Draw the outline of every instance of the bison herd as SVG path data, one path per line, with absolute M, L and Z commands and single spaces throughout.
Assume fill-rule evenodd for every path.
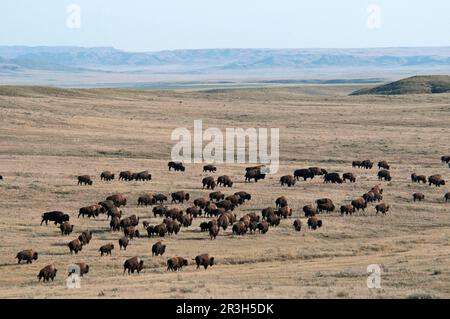
M 207 196 L 192 199 L 188 191 L 177 191 L 167 195 L 160 193 L 148 193 L 140 195 L 135 202 L 137 206 L 150 206 L 154 217 L 162 217 L 162 222 L 152 223 L 135 215 L 124 216 L 123 208 L 130 203 L 125 196 L 118 194 L 111 195 L 95 204 L 82 207 L 78 210 L 78 218 L 97 218 L 103 214 L 109 222 L 110 232 L 124 232 L 118 240 L 119 250 L 124 250 L 137 238 L 145 237 L 149 238 L 171 236 L 176 236 L 185 228 L 191 227 L 194 219 L 202 217 L 210 219 L 199 223 L 200 233 L 207 233 L 210 240 L 215 240 L 221 233 L 231 229 L 231 233 L 237 236 L 243 236 L 249 233 L 267 234 L 271 228 L 279 226 L 282 220 L 292 219 L 292 228 L 299 233 L 302 229 L 302 221 L 298 218 L 293 218 L 294 212 L 286 196 L 280 196 L 274 200 L 274 206 L 261 208 L 260 213 L 250 212 L 239 218 L 235 210 L 252 199 L 252 195 L 244 191 L 240 191 L 227 195 L 214 189 L 218 187 L 232 189 L 235 183 L 229 175 L 223 175 L 216 178 L 209 176 L 202 178 L 202 188 L 211 191 Z M 390 210 L 390 205 L 383 202 L 384 193 L 380 185 L 376 185 L 359 197 L 341 205 L 339 210 L 331 198 L 319 198 L 312 204 L 303 206 L 303 212 L 308 229 L 315 230 L 325 225 L 318 215 L 334 213 L 337 209 L 341 215 L 351 215 L 360 211 L 364 212 L 372 203 L 375 213 L 387 214 Z M 351 172 L 341 174 L 318 167 L 310 167 L 295 170 L 292 175 L 282 176 L 279 180 L 281 186 L 293 187 L 301 179 L 305 181 L 321 176 L 325 184 L 357 183 L 357 176 Z M 42 214 L 40 225 L 52 222 L 59 227 L 62 236 L 70 236 L 74 231 L 74 226 L 71 222 L 69 214 L 59 211 L 50 211 Z M 77 254 L 92 241 L 93 233 L 89 230 L 85 230 L 77 237 L 66 244 L 70 254 Z M 439 187 L 447 184 L 441 175 L 424 176 L 412 173 L 411 182 L 433 185 Z M 123 274 L 140 273 L 144 268 L 144 260 L 134 256 L 123 263 Z M 119 174 L 119 181 L 151 181 L 152 175 L 147 171 L 135 173 L 122 170 Z M 267 177 L 263 166 L 245 168 L 244 182 L 257 182 Z M 178 256 L 167 259 L 167 271 L 179 271 L 189 263 L 187 259 Z M 47 282 L 55 278 L 57 271 L 54 265 L 50 264 L 41 269 L 37 276 L 40 281 Z M 16 256 L 19 264 L 24 261 L 28 264 L 38 259 L 38 252 L 32 249 L 19 251 Z M 381 160 L 378 164 L 379 170 L 377 174 L 379 181 L 392 182 L 389 163 Z M 201 254 L 194 258 L 197 269 L 203 266 L 205 270 L 215 264 L 215 259 L 207 254 Z M 160 239 L 151 246 L 151 256 L 163 256 L 168 248 Z M 97 248 L 101 256 L 112 256 L 115 245 L 111 242 Z M 352 161 L 352 167 L 370 170 L 375 164 L 370 160 Z M 168 168 L 177 172 L 185 172 L 185 166 L 178 162 L 168 162 Z M 90 175 L 80 175 L 78 179 L 78 185 L 94 185 Z M 100 176 L 101 180 L 108 182 L 115 179 L 115 174 L 105 170 Z M 204 165 L 203 173 L 215 173 L 218 168 L 212 165 Z M 415 192 L 412 201 L 425 201 L 425 195 L 420 192 Z M 89 264 L 79 263 L 81 275 L 89 272 Z M 185 210 L 175 206 L 169 206 L 169 202 L 174 205 L 192 202 Z M 442 156 L 441 161 L 450 164 L 450 156 Z M 450 201 L 450 192 L 444 195 L 445 202 Z M 138 230 L 141 223 L 143 228 L 143 234 Z

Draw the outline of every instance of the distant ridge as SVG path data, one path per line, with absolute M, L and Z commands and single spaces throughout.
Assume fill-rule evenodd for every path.
M 372 88 L 361 89 L 350 94 L 352 95 L 395 95 L 418 94 L 427 94 L 450 93 L 450 76 L 442 75 L 431 75 L 429 76 L 414 76 L 394 82 Z

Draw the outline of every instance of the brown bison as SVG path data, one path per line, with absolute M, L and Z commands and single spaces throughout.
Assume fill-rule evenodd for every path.
M 129 243 L 129 240 L 127 236 L 124 236 L 122 237 L 118 240 L 119 244 L 120 250 L 122 250 L 122 247 L 125 251 Z
M 83 277 L 83 275 L 89 273 L 89 269 L 90 269 L 89 265 L 86 265 L 88 264 L 81 262 L 83 263 L 74 263 L 79 267 L 80 273 L 80 277 Z
M 230 195 L 225 198 L 225 200 L 229 200 L 234 206 L 236 206 L 240 205 L 244 203 L 244 200 L 238 195 Z
M 211 240 L 216 239 L 216 238 L 219 233 L 219 228 L 217 224 L 212 224 L 208 223 L 209 228 L 209 232 L 210 238 Z
M 231 188 L 233 186 L 233 182 L 231 178 L 229 176 L 225 175 L 221 176 L 219 176 L 217 180 L 217 184 L 220 186 L 227 187 Z
M 388 170 L 390 169 L 389 163 L 388 165 L 387 161 L 383 160 L 383 161 L 378 162 L 378 168 L 380 169 L 382 168 Z
M 446 193 L 444 196 L 444 198 L 446 202 L 450 200 L 450 193 Z
M 110 222 L 110 230 L 113 231 L 120 231 L 120 218 L 116 216 L 112 218 Z
M 327 202 L 323 203 L 319 203 L 317 206 L 317 210 L 319 213 L 323 212 L 327 212 L 329 213 L 334 212 L 335 208 L 335 205 L 331 202 Z
M 105 181 L 110 181 L 115 179 L 115 174 L 114 174 L 109 171 L 105 171 L 103 172 L 102 172 L 100 176 L 102 181 L 104 180 Z
M 362 198 L 367 202 L 369 203 L 370 202 L 374 202 L 375 200 L 375 194 L 373 192 L 370 192 L 363 194 Z
M 392 179 L 392 178 L 389 171 L 387 170 L 382 170 L 380 171 L 379 171 L 377 175 L 378 175 L 378 179 L 380 180 L 391 181 Z
M 141 195 L 138 199 L 137 205 L 140 206 L 144 206 L 152 205 L 156 203 L 156 201 L 153 196 L 154 195 L 148 194 L 143 194 L 145 195 Z
M 114 204 L 117 207 L 126 206 L 127 202 L 127 199 L 122 195 L 118 194 L 114 194 L 107 197 L 106 200 L 111 200 Z
M 266 220 L 269 224 L 271 226 L 278 226 L 280 223 L 280 217 L 274 214 L 269 214 L 266 218 Z
M 17 253 L 16 257 L 18 260 L 18 264 L 20 264 L 22 260 L 25 260 L 27 264 L 31 264 L 33 260 L 37 260 L 38 258 L 38 253 L 31 249 L 27 249 L 29 250 L 24 250 Z
M 438 187 L 439 187 L 446 184 L 445 181 L 441 175 L 433 175 L 428 177 L 429 186 L 434 185 Z
M 285 219 L 286 219 L 291 216 L 292 216 L 292 208 L 288 207 L 289 206 L 286 206 L 279 208 L 276 214 L 279 216 L 284 218 Z
M 222 227 L 224 231 L 227 229 L 230 224 L 230 221 L 227 215 L 225 214 L 221 214 L 217 220 L 217 225 L 218 227 Z
M 154 229 L 155 234 L 159 235 L 160 237 L 164 237 L 165 235 L 168 231 L 167 229 L 167 225 L 165 223 L 161 223 L 161 224 L 155 226 Z
M 82 176 L 78 176 L 78 185 L 92 185 L 93 183 L 90 176 L 88 175 L 84 175 Z
M 342 177 L 342 178 L 345 183 L 347 180 L 351 182 L 351 183 L 355 183 L 356 181 L 356 176 L 352 173 L 344 173 Z
M 363 160 L 361 163 L 361 167 L 365 168 L 366 169 L 372 169 L 372 168 L 374 164 L 372 161 L 368 160 Z
M 315 208 L 311 205 L 305 205 L 303 208 L 304 216 L 306 217 L 315 216 L 317 213 L 317 209 Z
M 217 168 L 215 166 L 211 165 L 207 165 L 203 166 L 203 172 L 216 172 L 217 170 Z
M 168 211 L 168 207 L 166 206 L 160 205 L 155 207 L 154 207 L 152 211 L 154 215 L 154 217 L 161 216 L 165 216 L 166 212 Z
M 223 200 L 225 197 L 224 193 L 223 195 L 220 191 L 216 192 L 213 192 L 209 194 L 209 197 L 211 201 L 213 200 L 217 202 L 218 201 Z
M 234 193 L 234 195 L 237 195 L 241 197 L 244 201 L 244 202 L 247 201 L 251 200 L 251 194 L 248 193 L 244 191 L 242 191 Z
M 131 226 L 138 226 L 140 218 L 135 215 L 131 215 L 131 216 L 125 218 L 120 221 L 120 227 L 123 228 Z
M 414 192 L 413 197 L 414 202 L 419 201 L 423 201 L 425 199 L 425 195 L 422 193 L 415 193 Z
M 174 258 L 170 258 L 167 262 L 167 271 L 172 270 L 170 271 L 175 271 L 182 270 L 182 267 L 188 265 L 188 260 L 185 259 L 181 257 L 172 257 Z
M 51 278 L 52 282 L 56 276 L 57 270 L 53 264 L 49 265 L 48 265 L 43 268 L 42 268 L 37 276 L 40 282 L 42 278 L 43 280 L 43 282 L 48 282 Z
M 307 224 L 309 229 L 316 230 L 318 228 L 322 227 L 323 223 L 322 224 L 322 220 L 318 219 L 317 216 L 313 216 L 309 218 L 308 219 Z
M 172 168 L 173 169 L 176 171 L 180 171 L 184 172 L 185 170 L 185 166 L 180 162 L 176 162 L 170 161 L 168 164 L 169 172 Z
M 115 205 L 114 207 L 110 208 L 107 213 L 107 219 L 109 219 L 109 217 L 114 218 L 114 217 L 118 217 L 120 219 L 122 215 L 122 211 L 118 208 Z
M 42 220 L 40 224 L 41 226 L 44 221 L 46 225 L 48 225 L 48 221 L 53 221 L 55 225 L 60 224 L 61 224 L 66 221 L 69 221 L 70 218 L 69 215 L 59 211 L 53 211 L 49 212 L 43 213 L 42 218 Z
M 201 216 L 202 213 L 201 208 L 200 208 L 196 206 L 191 206 L 193 207 L 188 207 L 186 210 L 186 214 L 191 216 L 195 218 L 199 216 Z
M 129 171 L 123 171 L 119 173 L 119 181 L 130 181 L 134 178 L 132 178 L 132 173 Z
M 280 178 L 280 182 L 281 186 L 287 185 L 289 187 L 294 186 L 296 181 L 294 176 L 290 175 L 285 175 L 287 176 L 283 176 Z
M 266 234 L 268 232 L 269 228 L 269 222 L 264 220 L 262 221 L 257 224 L 257 228 L 260 233 L 262 234 Z M 275 215 L 271 215 L 271 216 L 275 216 L 276 217 Z
M 348 205 L 343 205 L 340 207 L 341 215 L 348 215 L 348 214 L 352 215 L 354 212 L 354 207 L 350 204 L 346 204 Z
M 188 201 L 190 197 L 189 193 L 187 193 L 183 191 L 179 191 L 171 194 L 172 199 L 172 203 L 184 203 L 185 200 Z
M 207 189 L 211 189 L 213 190 L 217 185 L 214 178 L 215 177 L 209 176 L 202 179 L 203 190 L 206 186 Z
M 355 200 L 352 200 L 351 204 L 356 211 L 362 210 L 364 211 L 367 207 L 367 203 L 363 198 L 359 198 Z
M 79 238 L 73 240 L 67 244 L 70 250 L 70 252 L 72 255 L 74 251 L 76 255 L 78 252 L 82 250 L 83 244 L 80 240 Z
M 99 216 L 100 213 L 104 213 L 106 212 L 105 208 L 101 205 L 97 204 L 93 205 L 92 205 L 80 208 L 79 210 L 78 219 L 81 215 L 83 218 L 87 215 L 88 218 L 96 218 L 94 217 Z
M 60 226 L 61 234 L 64 235 L 70 235 L 72 232 L 74 227 L 71 223 L 66 221 L 67 222 L 63 222 Z
M 106 255 L 104 254 L 109 255 L 111 256 L 112 254 L 111 255 L 113 248 L 114 250 L 114 245 L 111 243 L 104 245 L 99 248 L 100 253 L 101 251 L 101 256 Z
M 140 233 L 139 230 L 135 229 L 135 227 L 133 226 L 126 226 L 128 227 L 124 227 L 123 232 L 124 230 L 124 236 L 126 236 L 132 239 L 135 237 L 139 238 L 140 237 Z
M 417 175 L 416 173 L 412 173 L 414 174 L 411 174 L 411 181 L 417 183 L 421 183 L 421 182 L 425 184 L 427 183 L 427 179 L 425 175 Z
M 283 207 L 288 206 L 288 201 L 286 197 L 284 196 L 280 196 L 282 197 L 279 197 L 275 200 L 276 208 L 279 208 Z
M 90 244 L 89 243 L 91 239 L 92 241 L 92 232 L 88 230 L 85 230 L 80 234 L 78 238 L 82 243 L 84 245 Z
M 193 202 L 195 206 L 201 209 L 203 209 L 210 204 L 210 203 L 207 198 L 198 198 L 193 201 Z
M 324 175 L 324 183 L 330 183 L 334 184 L 336 183 L 341 184 L 344 182 L 338 173 L 328 173 Z
M 133 257 L 129 259 L 127 259 L 124 263 L 124 269 L 123 273 L 124 275 L 127 270 L 129 275 L 135 271 L 139 274 L 142 269 L 143 269 L 144 261 L 137 257 Z
M 134 179 L 137 181 L 150 181 L 152 179 L 152 175 L 147 171 L 144 171 L 136 173 L 136 175 Z
M 307 169 L 314 173 L 315 176 L 321 176 L 327 174 L 328 172 L 327 170 L 317 167 L 311 167 Z
M 209 267 L 207 266 L 213 266 L 214 264 L 214 257 L 209 257 L 209 255 L 207 254 L 203 254 L 195 257 L 195 260 L 197 267 L 198 270 L 200 266 L 203 266 L 205 270 Z
M 315 175 L 316 175 L 314 171 L 310 169 L 298 169 L 294 171 L 294 177 L 295 177 L 297 181 L 301 178 L 305 179 L 303 180 L 306 181 L 307 181 L 308 177 L 309 179 L 313 179 Z
M 167 196 L 166 196 L 163 194 L 156 194 L 152 197 L 154 197 L 156 203 L 160 203 L 161 204 L 167 201 L 168 200 Z
M 265 179 L 266 174 L 261 173 L 261 170 L 259 169 L 255 169 L 253 170 L 248 170 L 245 175 L 245 181 L 247 182 L 251 182 L 252 178 L 255 182 L 258 182 L 258 180 Z
M 166 245 L 165 245 L 161 243 L 163 242 L 159 241 L 153 245 L 152 248 L 152 256 L 161 256 L 165 253 Z
M 240 222 L 237 222 L 233 225 L 232 230 L 233 234 L 239 235 L 241 236 L 245 234 L 247 232 L 247 228 L 244 222 L 238 221 Z
M 448 164 L 449 162 L 450 164 L 450 155 L 446 155 L 448 156 L 442 156 L 441 158 L 441 162 L 444 163 L 444 162 Z
M 376 213 L 378 214 L 380 212 L 384 214 L 385 214 L 389 211 L 390 205 L 387 205 L 383 203 L 381 204 L 376 205 L 375 210 L 376 208 Z
M 233 211 L 235 207 L 235 206 L 230 200 L 226 200 L 226 199 L 224 200 L 217 203 L 216 202 L 216 206 L 219 208 L 222 208 L 226 210 L 230 210 Z
M 352 167 L 356 168 L 355 167 L 361 168 L 362 166 L 362 161 L 353 161 L 352 163 Z
M 295 230 L 297 231 L 301 231 L 301 226 L 302 224 L 300 219 L 296 219 L 293 224 Z

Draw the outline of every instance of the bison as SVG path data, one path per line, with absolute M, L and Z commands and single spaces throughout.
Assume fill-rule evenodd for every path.
M 147 171 L 144 171 L 136 173 L 136 175 L 134 179 L 137 181 L 150 181 L 152 179 L 152 175 Z
M 329 173 L 324 175 L 324 183 L 331 183 L 335 184 L 336 183 L 341 184 L 344 182 L 338 173 Z
M 122 250 L 122 247 L 125 251 L 129 243 L 129 240 L 127 236 L 124 236 L 122 237 L 118 240 L 119 244 L 120 250 Z
M 152 205 L 156 203 L 156 201 L 153 196 L 154 195 L 148 194 L 143 194 L 145 195 L 141 195 L 138 199 L 137 205 L 140 206 L 144 206 Z
M 166 196 L 163 194 L 157 194 L 153 195 L 154 198 L 156 203 L 160 203 L 161 204 L 167 201 L 168 200 L 167 196 Z
M 388 170 L 390 169 L 389 163 L 388 165 L 387 161 L 383 160 L 383 161 L 378 162 L 378 168 L 380 169 L 382 168 Z
M 390 207 L 390 205 L 387 205 L 383 203 L 381 204 L 376 205 L 375 210 L 376 208 L 376 213 L 378 214 L 380 212 L 384 214 L 385 214 L 389 211 Z
M 90 268 L 88 264 L 81 262 L 83 263 L 75 263 L 79 268 L 80 274 L 79 272 L 80 277 L 83 277 L 83 275 L 88 273 Z
M 379 171 L 377 175 L 378 175 L 378 179 L 380 180 L 391 181 L 392 179 L 392 178 L 389 171 L 387 170 L 382 170 L 380 171 Z
M 123 171 L 119 173 L 119 181 L 131 181 L 132 179 L 132 173 L 129 171 Z
M 107 197 L 106 200 L 111 200 L 114 204 L 117 207 L 126 206 L 127 202 L 127 199 L 122 195 L 118 194 L 114 194 Z
M 203 166 L 203 172 L 216 172 L 217 170 L 217 168 L 215 166 L 211 165 L 207 165 Z
M 27 249 L 29 250 L 24 250 L 17 253 L 16 257 L 18 260 L 18 264 L 20 264 L 22 260 L 25 260 L 27 264 L 31 264 L 33 260 L 37 260 L 38 258 L 38 253 L 31 249 Z
M 214 179 L 214 177 L 210 176 L 206 177 L 202 179 L 203 190 L 206 186 L 207 189 L 211 189 L 213 190 L 217 185 Z
M 315 216 L 317 213 L 317 209 L 315 208 L 311 205 L 306 205 L 304 206 L 303 207 L 304 216 L 306 217 Z
M 71 254 L 73 254 L 74 251 L 76 255 L 78 252 L 82 250 L 83 244 L 79 238 L 73 240 L 67 244 L 69 248 Z
M 247 228 L 244 222 L 238 221 L 240 222 L 237 222 L 233 225 L 232 230 L 233 234 L 239 235 L 241 236 L 245 234 L 247 232 Z
M 441 161 L 442 163 L 446 163 L 449 164 L 450 162 L 450 155 L 446 155 L 448 156 L 443 156 L 441 157 Z
M 113 231 L 120 231 L 120 218 L 116 216 L 112 218 L 110 222 L 110 230 Z
M 352 201 L 351 204 L 353 206 L 354 210 L 358 210 L 356 211 L 362 210 L 364 211 L 367 207 L 367 203 L 363 198 L 359 198 L 357 199 Z
M 43 268 L 42 268 L 37 276 L 40 282 L 42 278 L 43 280 L 43 282 L 48 282 L 51 278 L 52 282 L 56 276 L 57 270 L 53 264 L 49 265 L 48 265 Z
M 244 191 L 242 191 L 234 193 L 234 195 L 237 195 L 241 197 L 244 201 L 244 203 L 247 199 L 247 201 L 251 200 L 251 194 L 248 193 Z
M 288 207 L 289 206 L 286 206 L 279 208 L 277 212 L 277 215 L 286 219 L 291 216 L 292 216 L 292 208 Z
M 351 182 L 351 183 L 355 183 L 356 182 L 356 178 L 354 174 L 352 173 L 344 173 L 342 177 L 344 182 L 348 181 L 347 180 Z
M 446 184 L 445 181 L 441 175 L 433 175 L 428 177 L 429 186 L 434 185 L 438 187 L 439 187 Z
M 78 185 L 92 185 L 93 183 L 90 176 L 88 175 L 84 175 L 82 176 L 78 176 Z
M 114 245 L 111 243 L 104 245 L 99 248 L 100 253 L 101 251 L 101 256 L 106 255 L 104 254 L 109 255 L 111 256 L 112 254 L 111 255 L 113 248 L 114 250 Z
M 69 221 L 70 218 L 69 215 L 59 211 L 53 211 L 49 212 L 43 213 L 42 218 L 42 220 L 40 224 L 41 226 L 44 221 L 46 225 L 48 225 L 48 221 L 53 221 L 55 225 L 60 224 L 61 224 L 66 221 Z
M 176 171 L 180 171 L 184 172 L 185 170 L 185 166 L 180 162 L 176 162 L 170 161 L 168 164 L 169 172 L 172 168 L 173 169 Z
M 217 180 L 217 185 L 225 187 L 227 187 L 231 188 L 233 186 L 233 182 L 231 178 L 227 175 L 222 175 L 224 176 L 219 176 Z
M 106 212 L 105 208 L 101 205 L 97 204 L 93 205 L 92 205 L 80 208 L 79 210 L 78 219 L 81 215 L 83 218 L 87 215 L 88 218 L 94 218 L 100 214 L 100 213 L 104 213 Z
M 361 167 L 365 168 L 366 169 L 372 169 L 372 168 L 374 164 L 372 161 L 368 160 L 363 160 L 361 163 Z
M 417 175 L 416 173 L 412 173 L 414 174 L 411 174 L 411 181 L 414 182 L 418 183 L 422 183 L 426 184 L 427 183 L 427 179 L 425 175 Z
M 294 171 L 294 176 L 298 181 L 301 177 L 302 178 L 305 180 L 303 181 L 307 181 L 308 177 L 309 179 L 313 179 L 315 175 L 316 175 L 314 171 L 309 169 L 298 169 Z
M 139 274 L 142 269 L 143 269 L 144 261 L 137 257 L 133 257 L 129 259 L 127 259 L 124 263 L 124 269 L 123 273 L 124 275 L 127 270 L 129 275 L 135 271 Z
M 214 257 L 209 257 L 209 255 L 207 254 L 203 254 L 195 257 L 195 260 L 197 267 L 198 270 L 200 266 L 203 266 L 205 270 L 210 266 L 213 266 L 214 264 Z
M 357 168 L 355 167 L 361 168 L 362 166 L 362 162 L 360 161 L 353 161 L 352 163 L 352 167 Z
M 314 173 L 315 176 L 321 176 L 327 174 L 328 172 L 327 170 L 317 167 L 311 167 L 307 169 Z
M 184 203 L 185 200 L 188 201 L 190 197 L 189 193 L 187 193 L 183 191 L 179 191 L 171 194 L 172 199 L 172 203 Z
M 284 196 L 280 196 L 282 197 L 278 197 L 275 201 L 276 204 L 276 208 L 279 208 L 283 207 L 288 206 L 288 202 L 286 197 Z
M 209 228 L 209 232 L 210 238 L 211 240 L 216 239 L 216 238 L 219 233 L 219 228 L 217 224 L 212 224 L 208 223 Z
M 340 207 L 341 215 L 348 215 L 348 214 L 352 215 L 354 212 L 354 207 L 350 204 L 346 204 L 348 205 L 343 205 Z
M 300 219 L 296 219 L 293 224 L 295 230 L 297 231 L 301 231 L 301 226 L 302 224 Z
M 446 202 L 450 200 L 450 193 L 446 193 L 444 196 L 444 198 Z
M 422 193 L 414 193 L 413 196 L 413 200 L 414 202 L 419 201 L 423 201 L 425 199 L 425 195 Z
M 61 235 L 70 235 L 72 232 L 74 227 L 71 223 L 66 221 L 67 222 L 64 222 L 60 225 Z
M 170 258 L 167 262 L 167 271 L 172 270 L 170 271 L 175 271 L 182 270 L 182 267 L 188 265 L 188 261 L 185 259 L 181 257 L 172 257 L 174 258 Z
M 266 175 L 266 174 L 261 173 L 261 170 L 259 169 L 256 169 L 252 170 L 248 170 L 245 175 L 245 181 L 247 182 L 251 182 L 252 178 L 255 182 L 258 182 L 258 180 L 264 179 Z
M 161 256 L 165 253 L 166 245 L 163 245 L 161 241 L 159 241 L 153 245 L 152 248 L 152 256 Z
M 260 233 L 262 234 L 266 234 L 268 232 L 269 228 L 269 222 L 264 220 L 262 221 L 257 224 L 257 228 Z M 275 215 L 271 215 L 271 216 L 275 216 L 276 217 Z
M 216 192 L 213 192 L 209 194 L 209 197 L 211 201 L 213 200 L 217 202 L 218 201 L 223 200 L 225 197 L 224 193 L 223 195 L 220 191 Z
M 103 172 L 102 172 L 100 176 L 102 181 L 104 180 L 105 181 L 110 181 L 115 179 L 115 174 L 114 174 L 109 171 L 105 171 Z
M 154 215 L 154 217 L 161 216 L 165 216 L 168 210 L 168 207 L 166 206 L 161 205 L 154 207 L 152 211 Z
M 317 216 L 313 216 L 309 218 L 308 217 L 307 224 L 309 229 L 316 230 L 318 228 L 322 227 L 323 223 L 322 224 L 322 220 L 318 219 Z
M 294 176 L 290 175 L 285 175 L 287 176 L 283 176 L 280 178 L 280 182 L 281 186 L 287 185 L 289 187 L 294 186 L 296 181 Z
M 80 234 L 78 238 L 82 243 L 84 245 L 90 244 L 89 243 L 92 238 L 92 232 L 88 230 L 85 230 Z

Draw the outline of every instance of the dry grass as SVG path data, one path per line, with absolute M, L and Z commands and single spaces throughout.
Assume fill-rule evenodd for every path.
M 218 298 L 278 297 L 283 298 L 386 298 L 449 297 L 450 251 L 450 204 L 443 203 L 443 196 L 449 187 L 437 188 L 409 183 L 409 175 L 413 172 L 429 175 L 440 172 L 450 182 L 450 169 L 439 162 L 440 155 L 448 153 L 450 113 L 449 95 L 400 97 L 303 96 L 292 89 L 238 90 L 216 94 L 193 92 L 153 92 L 122 90 L 85 90 L 70 91 L 17 89 L 20 96 L 13 95 L 14 88 L 8 88 L 0 97 L 0 172 L 5 178 L 0 184 L 0 288 L 0 297 L 15 298 Z M 359 196 L 377 183 L 376 170 L 352 169 L 350 164 L 353 159 L 387 159 L 392 167 L 393 183 L 383 182 L 386 203 L 391 203 L 391 212 L 386 216 L 376 216 L 372 207 L 365 213 L 343 218 L 336 213 L 322 216 L 324 227 L 315 232 L 304 229 L 299 233 L 294 231 L 288 219 L 265 235 L 234 236 L 229 229 L 213 241 L 198 229 L 202 218 L 176 236 L 164 238 L 168 248 L 164 257 L 151 257 L 151 246 L 157 239 L 140 238 L 133 240 L 126 251 L 114 250 L 112 257 L 99 257 L 98 248 L 108 242 L 116 243 L 121 234 L 110 232 L 104 215 L 96 220 L 76 219 L 78 209 L 116 192 L 125 194 L 131 202 L 123 211 L 157 223 L 150 213 L 151 208 L 138 208 L 135 203 L 138 196 L 145 192 L 169 193 L 176 190 L 188 190 L 194 199 L 209 193 L 201 189 L 202 165 L 187 164 L 187 173 L 168 172 L 166 168 L 171 146 L 170 134 L 175 127 L 192 127 L 194 119 L 203 119 L 204 127 L 280 127 L 281 168 L 277 175 L 257 183 L 243 183 L 243 165 L 220 165 L 217 174 L 230 174 L 237 182 L 226 194 L 244 189 L 255 197 L 236 212 L 240 215 L 271 205 L 278 195 L 288 195 L 295 217 L 301 216 L 301 207 L 320 197 L 330 197 L 339 205 Z M 357 184 L 325 185 L 318 179 L 299 183 L 291 189 L 279 187 L 278 177 L 299 168 L 315 165 L 340 172 L 351 171 L 358 175 Z M 215 256 L 218 264 L 206 271 L 189 266 L 180 273 L 165 272 L 166 257 L 180 255 L 190 259 L 205 251 Z M 70 237 L 63 237 L 54 225 L 39 226 L 41 213 L 50 210 L 62 210 L 70 213 L 76 230 Z M 99 182 L 99 173 L 104 170 L 118 172 L 125 169 L 136 171 L 150 169 L 154 179 L 148 183 Z M 82 279 L 82 290 L 68 290 L 65 285 L 65 269 L 70 262 L 88 262 L 92 271 Z M 80 254 L 71 256 L 65 244 L 85 228 L 94 231 L 94 240 Z M 367 289 L 366 267 L 370 264 L 382 264 L 382 290 Z M 145 269 L 140 275 L 122 276 L 123 260 L 138 255 L 145 260 Z M 55 263 L 60 272 L 53 283 L 37 283 L 38 270 L 49 263 Z M 16 265 L 15 254 L 25 248 L 33 248 L 40 252 L 39 260 L 31 265 Z M 96 176 L 92 187 L 76 186 L 75 176 L 82 173 Z M 415 190 L 425 192 L 426 202 L 412 203 L 412 194 Z

